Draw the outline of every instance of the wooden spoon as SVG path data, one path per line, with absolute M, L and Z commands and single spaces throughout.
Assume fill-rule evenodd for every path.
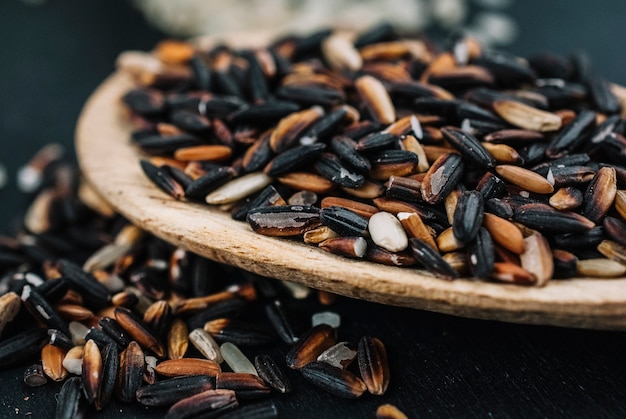
M 542 288 L 498 284 L 466 279 L 446 281 L 416 269 L 390 267 L 362 261 L 355 261 L 335 256 L 315 247 L 293 240 L 266 237 L 254 233 L 246 223 L 232 220 L 228 214 L 204 205 L 177 201 L 159 190 L 144 176 L 139 165 L 140 152 L 129 142 L 131 127 L 125 116 L 119 99 L 134 84 L 126 74 L 114 73 L 90 97 L 79 118 L 76 134 L 76 146 L 79 162 L 85 177 L 108 202 L 133 223 L 169 242 L 216 261 L 236 266 L 266 276 L 300 283 L 312 287 L 351 297 L 393 305 L 417 308 L 461 316 L 511 322 L 605 329 L 626 329 L 626 278 L 606 280 L 584 278 L 552 281 Z M 249 38 L 235 39 L 234 46 L 249 45 Z M 254 43 L 261 44 L 266 40 L 256 38 Z

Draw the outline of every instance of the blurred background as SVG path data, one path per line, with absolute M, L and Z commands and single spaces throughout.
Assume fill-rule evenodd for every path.
M 4 44 L 0 50 L 0 162 L 6 170 L 0 170 L 0 185 L 6 173 L 7 183 L 0 192 L 0 229 L 6 229 L 7 221 L 23 208 L 15 188 L 16 169 L 44 144 L 55 142 L 65 145 L 67 153 L 72 154 L 73 131 L 81 107 L 90 94 L 113 69 L 115 58 L 122 50 L 133 49 L 148 50 L 165 35 L 182 37 L 200 34 L 244 30 L 271 29 L 281 32 L 297 29 L 303 31 L 330 24 L 370 26 L 382 19 L 394 22 L 407 31 L 425 31 L 435 37 L 444 38 L 454 28 L 465 28 L 491 45 L 523 56 L 546 50 L 567 54 L 580 50 L 588 51 L 598 71 L 610 80 L 626 84 L 624 48 L 626 41 L 623 20 L 626 15 L 626 2 L 602 0 L 592 2 L 580 0 L 389 0 L 382 1 L 332 0 L 241 0 L 228 2 L 212 0 L 4 0 L 0 2 L 0 36 Z

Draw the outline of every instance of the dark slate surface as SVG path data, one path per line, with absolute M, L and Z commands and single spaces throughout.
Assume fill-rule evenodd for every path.
M 339 338 L 355 342 L 365 334 L 380 337 L 387 345 L 391 366 L 392 379 L 388 393 L 382 397 L 367 395 L 356 401 L 341 400 L 317 390 L 291 370 L 295 390 L 291 395 L 273 397 L 283 417 L 317 418 L 324 417 L 373 417 L 378 404 L 393 403 L 413 417 L 625 417 L 626 375 L 626 339 L 623 333 L 576 330 L 472 320 L 345 299 L 330 308 L 343 316 Z M 147 26 L 140 15 L 122 0 L 50 0 L 42 7 L 30 8 L 15 0 L 0 2 L 0 146 L 0 161 L 8 166 L 12 177 L 10 186 L 0 192 L 0 224 L 4 230 L 23 208 L 25 199 L 17 194 L 14 184 L 15 169 L 45 143 L 56 141 L 71 147 L 74 125 L 82 104 L 97 85 L 112 69 L 115 56 L 124 49 L 148 49 L 163 35 Z M 626 34 L 622 28 L 626 7 L 623 2 L 550 1 L 517 1 L 509 12 L 515 15 L 522 29 L 519 39 L 510 49 L 519 55 L 549 50 L 567 53 L 580 49 L 588 50 L 601 73 L 610 79 L 626 84 L 623 49 Z M 24 365 L 0 373 L 0 417 L 30 416 L 40 418 L 53 416 L 58 383 L 31 390 L 21 382 Z M 163 412 L 135 406 L 115 404 L 92 417 L 156 417 Z M 299 312 L 301 318 L 324 308 L 310 300 Z M 271 350 L 276 357 L 283 356 L 287 348 L 281 346 Z

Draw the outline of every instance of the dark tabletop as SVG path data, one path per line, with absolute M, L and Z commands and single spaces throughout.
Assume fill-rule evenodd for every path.
M 393 403 L 412 417 L 626 417 L 626 341 L 624 333 L 577 330 L 464 319 L 415 310 L 396 308 L 343 298 L 329 308 L 342 316 L 341 338 L 355 342 L 362 335 L 377 336 L 386 344 L 391 366 L 391 386 L 383 397 L 367 395 L 357 401 L 347 401 L 327 395 L 308 384 L 295 372 L 290 375 L 294 382 L 293 394 L 272 397 L 283 417 L 373 417 L 377 406 L 383 403 Z M 11 177 L 9 185 L 0 191 L 0 225 L 4 231 L 24 208 L 25 202 L 15 188 L 15 170 L 45 143 L 60 142 L 72 153 L 73 130 L 81 106 L 92 91 L 112 70 L 116 54 L 127 49 L 149 49 L 164 35 L 150 27 L 128 3 L 120 0 L 49 0 L 41 7 L 30 7 L 16 0 L 0 1 L 0 162 L 7 166 Z M 516 2 L 507 12 L 515 17 L 521 28 L 519 38 L 508 50 L 521 55 L 547 50 L 568 53 L 582 49 L 588 51 L 600 73 L 614 81 L 626 83 L 624 48 L 626 36 L 623 26 L 626 3 L 614 1 L 559 1 L 526 0 Z M 22 383 L 23 365 L 0 373 L 0 417 L 32 416 L 36 418 L 53 416 L 55 396 L 60 386 L 54 384 L 32 389 Z M 94 417 L 154 417 L 156 413 L 142 407 L 116 404 L 99 413 Z M 311 300 L 302 314 L 324 309 Z

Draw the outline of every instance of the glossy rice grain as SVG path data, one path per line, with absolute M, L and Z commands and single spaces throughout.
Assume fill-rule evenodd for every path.
M 353 399 L 360 397 L 367 388 L 363 381 L 347 370 L 335 367 L 328 364 L 316 362 L 309 363 L 300 370 L 305 378 L 315 385 L 331 394 L 342 398 Z

